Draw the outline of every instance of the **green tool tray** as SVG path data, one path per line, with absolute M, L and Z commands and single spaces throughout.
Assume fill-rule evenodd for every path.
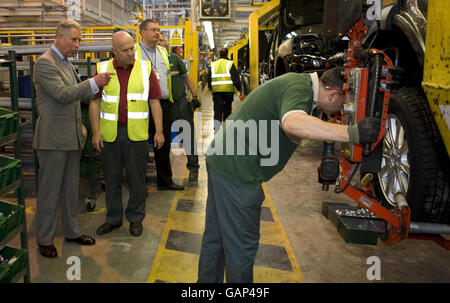
M 7 246 L 0 251 L 0 255 L 9 260 L 15 256 L 17 259 L 12 264 L 2 263 L 2 268 L 6 266 L 9 270 L 7 275 L 0 279 L 0 283 L 5 283 L 12 282 L 16 275 L 25 269 L 27 265 L 27 249 L 13 248 Z
M 0 137 L 3 137 L 11 134 L 17 131 L 16 126 L 17 125 L 16 121 L 18 118 L 18 113 L 13 111 L 8 110 L 3 108 L 0 108 Z
M 12 158 L 5 156 L 0 156 L 0 190 L 7 186 L 8 185 L 16 181 L 20 178 L 20 161 L 21 160 Z
M 4 214 L 0 219 L 0 242 L 4 240 L 7 236 L 17 228 L 23 224 L 24 216 L 24 205 L 18 205 L 0 201 L 0 212 Z

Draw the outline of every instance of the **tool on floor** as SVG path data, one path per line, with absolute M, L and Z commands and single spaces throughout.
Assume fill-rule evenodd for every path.
M 322 212 L 336 227 L 346 242 L 376 245 L 378 237 L 388 245 L 392 245 L 406 238 L 415 238 L 433 240 L 446 249 L 450 251 L 450 241 L 443 238 L 440 234 L 450 234 L 450 225 L 419 222 L 411 222 L 411 211 L 404 193 L 399 191 L 394 193 L 395 206 L 389 205 L 376 198 L 373 185 L 374 175 L 380 171 L 382 148 L 390 99 L 390 94 L 392 86 L 395 82 L 394 76 L 398 69 L 384 52 L 373 48 L 363 49 L 362 39 L 369 29 L 364 24 L 364 16 L 361 16 L 351 27 L 346 34 L 349 39 L 347 52 L 344 58 L 345 76 L 345 104 L 339 119 L 341 124 L 348 125 L 354 125 L 366 117 L 374 117 L 381 118 L 381 129 L 377 141 L 371 144 L 364 145 L 351 143 L 342 143 L 338 166 L 334 154 L 334 144 L 324 142 L 324 157 L 319 168 L 319 182 L 323 184 L 323 190 L 328 190 L 329 185 L 335 183 L 335 193 L 344 193 L 358 203 L 360 207 L 354 207 L 347 204 L 324 202 Z M 357 173 L 360 178 L 359 182 L 354 180 Z

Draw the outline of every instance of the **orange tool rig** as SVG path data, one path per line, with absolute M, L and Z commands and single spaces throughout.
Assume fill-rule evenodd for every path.
M 411 212 L 403 193 L 396 193 L 397 206 L 390 209 L 386 208 L 375 196 L 371 182 L 373 175 L 369 174 L 362 176 L 361 182 L 357 185 L 351 183 L 352 179 L 363 161 L 364 156 L 369 156 L 382 141 L 384 136 L 390 97 L 390 88 L 393 78 L 390 71 L 394 68 L 392 61 L 384 52 L 376 49 L 363 49 L 361 42 L 368 29 L 363 23 L 362 16 L 347 32 L 349 43 L 345 60 L 345 100 L 344 109 L 340 116 L 340 124 L 354 125 L 366 117 L 372 117 L 376 116 L 381 118 L 381 129 L 377 141 L 366 146 L 353 143 L 342 143 L 339 160 L 340 175 L 337 179 L 335 193 L 344 193 L 357 202 L 360 206 L 369 210 L 386 222 L 386 228 L 379 236 L 389 247 L 405 238 L 430 239 L 435 241 L 446 249 L 450 249 L 450 242 L 439 236 L 428 235 L 419 237 L 410 235 Z

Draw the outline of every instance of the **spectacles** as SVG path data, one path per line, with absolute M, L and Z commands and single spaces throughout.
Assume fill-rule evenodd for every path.
M 326 89 L 337 92 L 339 94 L 344 95 L 345 93 L 345 91 L 340 89 L 332 88 L 334 87 L 325 86 Z

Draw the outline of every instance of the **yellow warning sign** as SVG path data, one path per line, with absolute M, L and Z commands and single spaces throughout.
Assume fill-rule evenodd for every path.
M 170 46 L 182 46 L 183 44 L 182 29 L 171 29 L 170 38 Z

